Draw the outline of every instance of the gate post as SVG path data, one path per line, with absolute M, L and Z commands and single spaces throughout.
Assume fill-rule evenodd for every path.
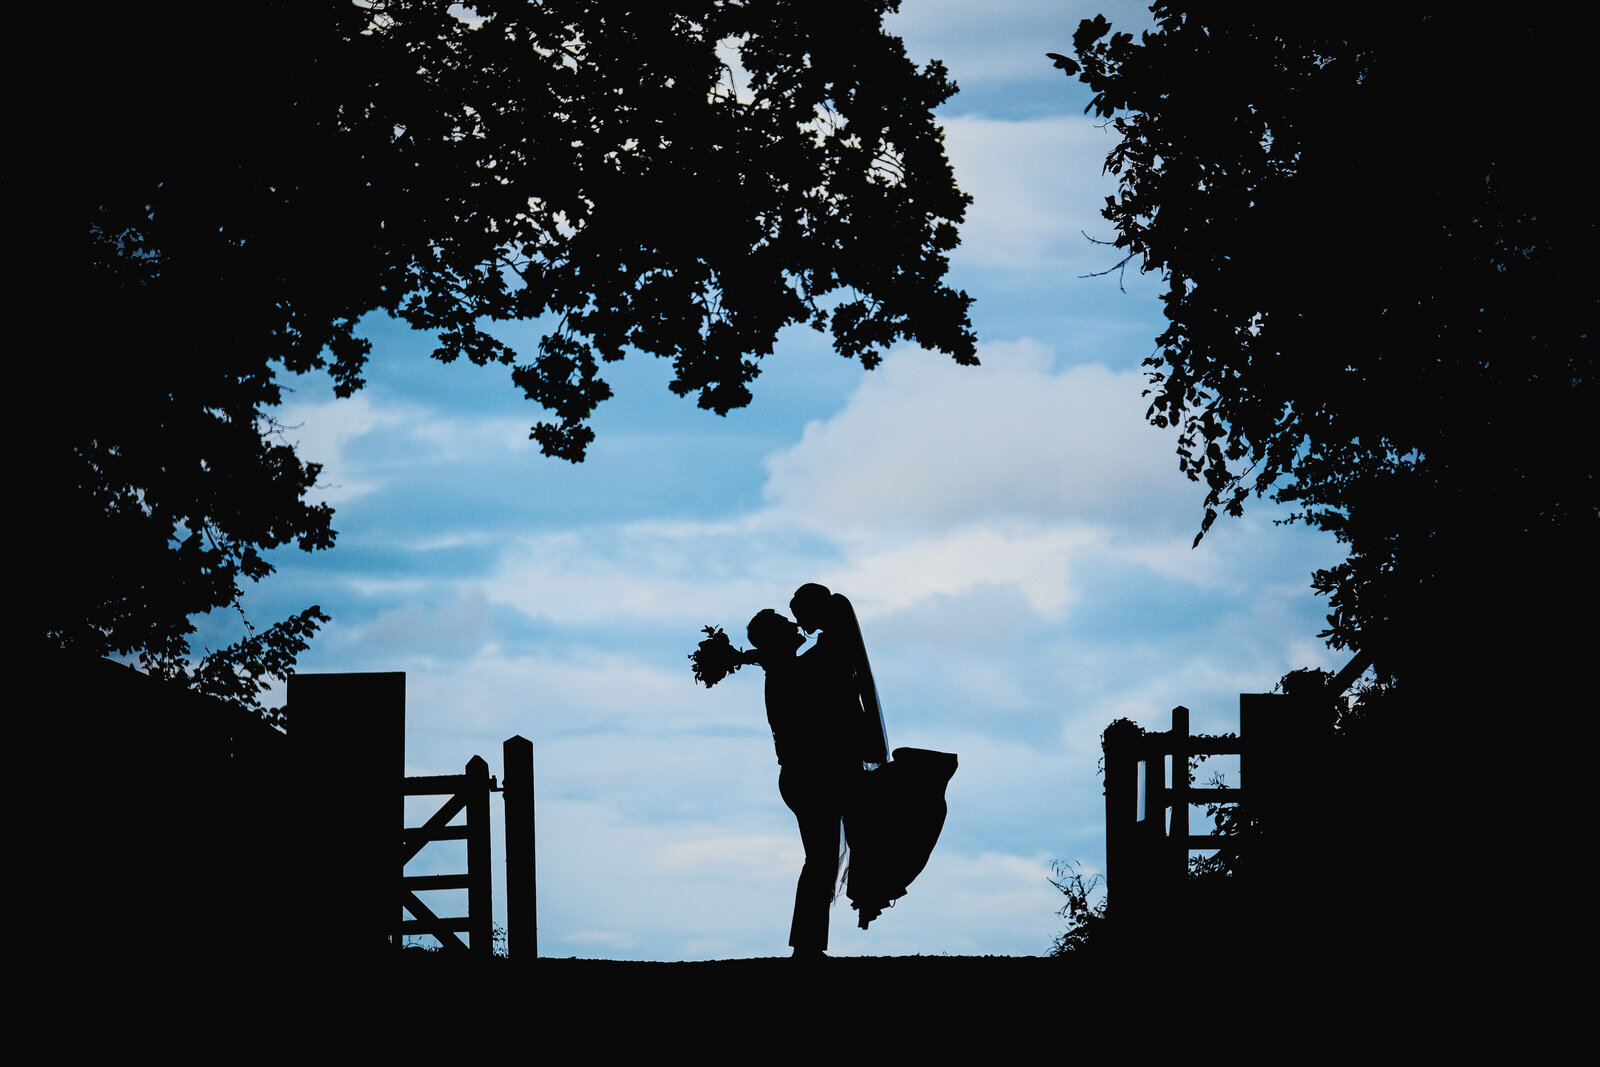
M 480 756 L 473 756 L 465 768 L 467 803 L 468 842 L 467 870 L 469 874 L 468 907 L 470 947 L 475 954 L 485 957 L 493 955 L 492 879 L 490 849 L 489 810 L 490 783 L 487 762 Z
M 535 810 L 533 749 L 532 742 L 517 734 L 503 743 L 507 912 L 507 950 L 509 956 L 513 943 L 520 957 L 525 952 L 527 959 L 537 958 Z
M 404 774 L 405 673 L 295 674 L 288 679 L 289 739 L 298 763 L 297 822 L 305 845 L 303 878 L 318 887 L 302 923 L 321 953 L 366 956 L 386 944 L 398 950 L 400 939 L 391 937 L 394 922 L 392 906 L 400 889 L 400 872 L 395 866 L 392 827 L 404 821 L 404 798 L 394 790 L 394 776 Z
M 1102 742 L 1105 766 L 1106 844 L 1107 861 L 1106 880 L 1108 895 L 1114 880 L 1117 888 L 1116 900 L 1122 915 L 1130 916 L 1139 909 L 1143 894 L 1141 866 L 1138 855 L 1138 752 L 1142 731 L 1133 721 L 1124 719 L 1111 723 L 1103 733 Z
M 1168 832 L 1167 853 L 1161 859 L 1164 877 L 1175 880 L 1180 886 L 1187 877 L 1190 804 L 1189 762 L 1191 746 L 1189 708 L 1178 705 L 1171 712 L 1171 782 L 1170 801 L 1172 808 Z

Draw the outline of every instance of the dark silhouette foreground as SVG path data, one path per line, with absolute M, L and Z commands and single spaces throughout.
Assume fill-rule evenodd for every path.
M 890 763 L 881 711 L 855 613 L 847 598 L 814 584 L 803 585 L 791 602 L 797 622 L 766 608 L 752 619 L 746 631 L 754 650 L 748 656 L 765 669 L 765 704 L 780 767 L 779 792 L 796 817 L 806 853 L 797 888 L 789 941 L 796 957 L 822 957 L 827 947 L 830 909 L 842 876 L 862 930 L 902 896 L 926 863 L 946 818 L 944 788 L 958 765 L 955 755 L 903 748 Z M 803 630 L 821 631 L 814 646 L 799 656 Z M 841 847 L 841 829 L 850 852 Z

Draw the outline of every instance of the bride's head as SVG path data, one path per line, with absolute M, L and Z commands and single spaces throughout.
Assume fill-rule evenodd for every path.
M 827 587 L 814 583 L 807 583 L 798 589 L 791 600 L 790 607 L 799 626 L 809 633 L 828 626 L 833 612 L 832 607 L 833 595 Z

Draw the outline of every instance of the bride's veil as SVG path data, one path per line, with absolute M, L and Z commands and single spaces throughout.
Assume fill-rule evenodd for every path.
M 842 630 L 839 636 L 843 642 L 847 642 L 850 653 L 855 660 L 860 699 L 869 722 L 875 720 L 877 728 L 876 739 L 869 735 L 868 744 L 878 749 L 878 758 L 865 761 L 883 764 L 888 761 L 889 755 L 885 722 L 856 613 L 847 597 L 837 593 L 832 596 L 836 623 Z

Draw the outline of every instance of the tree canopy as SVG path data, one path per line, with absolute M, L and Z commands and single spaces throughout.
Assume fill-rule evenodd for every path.
M 1164 277 L 1167 327 L 1148 363 L 1151 422 L 1178 430 L 1180 467 L 1209 486 L 1201 535 L 1221 511 L 1237 515 L 1253 493 L 1291 504 L 1295 518 L 1332 532 L 1349 547 L 1348 559 L 1313 576 L 1330 601 L 1330 643 L 1370 652 L 1381 675 L 1471 676 L 1501 657 L 1534 674 L 1532 663 L 1515 661 L 1551 634 L 1550 605 L 1576 581 L 1594 587 L 1586 551 L 1600 531 L 1587 419 L 1595 406 L 1593 264 L 1596 218 L 1588 168 L 1568 158 L 1586 121 L 1585 54 L 1597 25 L 1592 8 L 1557 4 L 1486 19 L 1470 11 L 1154 3 L 1155 28 L 1137 40 L 1098 17 L 1078 27 L 1073 57 L 1051 56 L 1096 93 L 1090 106 L 1120 137 L 1105 163 L 1120 185 L 1103 210 L 1128 261 Z M 1484 650 L 1477 665 L 1462 659 L 1464 649 Z
M 897 0 L 814 6 L 777 0 L 481 0 L 466 6 L 426 0 L 310 4 L 260 1 L 98 10 L 83 29 L 93 104 L 84 137 L 99 160 L 90 183 L 90 313 L 44 383 L 61 410 L 45 431 L 45 506 L 65 532 L 46 546 L 45 565 L 62 578 L 40 610 L 46 643 L 98 655 L 136 655 L 145 669 L 251 702 L 263 674 L 281 673 L 324 617 L 316 607 L 214 655 L 192 676 L 191 616 L 237 603 L 241 584 L 271 571 L 263 551 L 292 542 L 308 550 L 332 545 L 331 511 L 305 501 L 319 468 L 294 452 L 268 417 L 287 374 L 325 368 L 341 396 L 359 389 L 370 346 L 356 331 L 361 316 L 381 310 L 437 337 L 436 358 L 508 365 L 514 383 L 549 413 L 531 432 L 546 454 L 578 462 L 593 436 L 586 420 L 610 392 L 601 365 L 635 351 L 673 360 L 672 390 L 719 414 L 743 406 L 780 329 L 800 322 L 830 332 L 834 349 L 871 367 L 885 347 L 904 338 L 975 363 L 967 296 L 943 284 L 967 197 L 956 187 L 931 110 L 956 91 L 938 62 L 919 70 L 881 23 Z M 516 352 L 493 334 L 493 323 L 532 318 L 549 325 L 535 352 Z

